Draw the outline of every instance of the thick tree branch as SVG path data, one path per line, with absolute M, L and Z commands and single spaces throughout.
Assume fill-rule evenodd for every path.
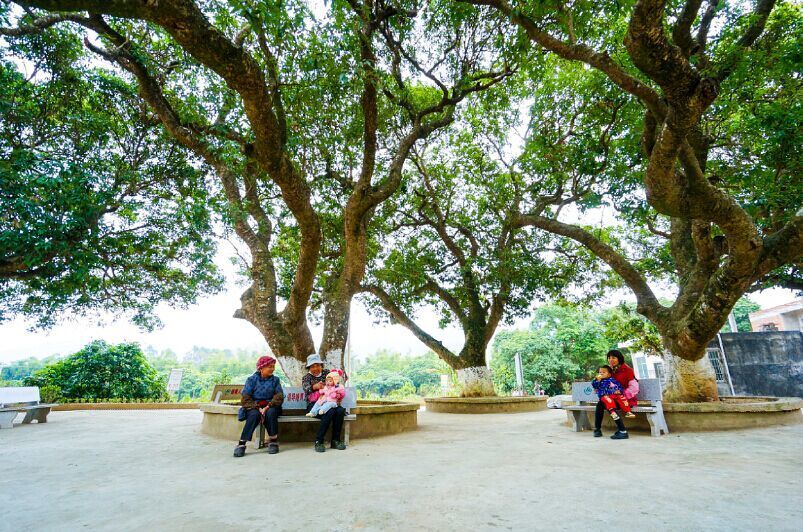
M 753 44 L 763 32 L 768 18 L 775 5 L 775 0 L 758 0 L 755 10 L 749 15 L 750 23 L 745 32 L 734 47 L 720 64 L 714 77 L 720 82 L 727 78 L 732 73 L 736 66 L 744 57 L 744 51 L 752 46 Z
M 369 285 L 362 287 L 362 291 L 370 293 L 378 299 L 385 310 L 392 316 L 394 320 L 408 329 L 423 343 L 434 352 L 443 360 L 452 367 L 459 367 L 460 363 L 460 358 L 446 348 L 441 342 L 430 335 L 422 329 L 400 308 L 384 290 L 377 286 Z
M 543 216 L 523 214 L 517 217 L 514 222 L 515 227 L 532 226 L 573 239 L 583 245 L 605 262 L 621 277 L 636 296 L 637 300 L 638 311 L 657 324 L 663 322 L 667 310 L 661 304 L 643 277 L 632 265 L 627 259 L 610 246 L 601 241 L 585 229 L 574 225 L 563 223 Z
M 78 15 L 59 14 L 57 15 L 47 15 L 36 18 L 28 24 L 24 24 L 14 28 L 0 28 L 0 35 L 14 37 L 41 33 L 44 30 L 64 21 L 80 22 L 86 18 Z
M 465 3 L 490 6 L 502 13 L 514 23 L 525 30 L 530 40 L 547 50 L 557 54 L 564 59 L 581 61 L 605 73 L 614 83 L 627 92 L 637 97 L 652 111 L 659 116 L 663 116 L 665 107 L 658 93 L 650 87 L 629 74 L 613 61 L 607 52 L 598 53 L 587 45 L 566 43 L 539 29 L 535 21 L 510 5 L 506 0 L 459 0 Z
M 679 47 L 686 58 L 692 55 L 694 43 L 691 33 L 691 28 L 693 23 L 702 4 L 703 0 L 687 0 L 684 5 L 682 10 L 676 21 L 675 25 L 673 29 L 672 38 L 675 45 Z

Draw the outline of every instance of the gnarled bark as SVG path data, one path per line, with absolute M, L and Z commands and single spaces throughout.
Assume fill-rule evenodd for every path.
M 538 21 L 504 0 L 462 0 L 467 3 L 491 6 L 524 30 L 533 43 L 567 60 L 580 61 L 606 74 L 618 87 L 639 99 L 646 107 L 642 145 L 648 161 L 643 184 L 648 203 L 660 214 L 671 219 L 671 249 L 678 271 L 678 297 L 670 307 L 660 304 L 645 279 L 626 256 L 585 229 L 544 215 L 543 207 L 518 217 L 518 226 L 532 226 L 570 238 L 585 246 L 619 274 L 637 298 L 637 310 L 655 324 L 672 355 L 685 361 L 683 376 L 671 393 L 678 400 L 698 401 L 716 396 L 716 385 L 709 373 L 697 369 L 697 362 L 703 358 L 706 346 L 724 324 L 737 299 L 775 268 L 797 261 L 803 252 L 803 213 L 798 213 L 781 229 L 762 235 L 752 217 L 725 191 L 714 185 L 705 174 L 709 143 L 700 127 L 701 117 L 719 95 L 722 81 L 732 72 L 743 52 L 758 39 L 775 4 L 774 0 L 759 0 L 735 46 L 716 65 L 706 54 L 708 31 L 715 13 L 716 1 L 711 1 L 700 19 L 696 39 L 692 37 L 692 28 L 703 3 L 699 0 L 687 0 L 669 36 L 666 31 L 665 0 L 638 0 L 631 15 L 625 45 L 631 60 L 652 83 L 639 82 L 617 65 L 605 60 L 608 55 L 576 42 L 575 36 L 568 43 L 548 33 Z M 724 234 L 714 238 L 713 229 L 717 228 Z
M 678 357 L 669 352 L 664 354 L 664 358 L 666 365 L 666 374 L 667 378 L 663 397 L 666 402 L 702 402 L 718 400 L 718 392 L 714 370 L 706 355 L 697 360 L 689 360 Z

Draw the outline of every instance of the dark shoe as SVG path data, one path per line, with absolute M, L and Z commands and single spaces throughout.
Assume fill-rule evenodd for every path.
M 279 447 L 278 442 L 274 441 L 271 441 L 270 443 L 269 441 L 267 453 L 270 454 L 277 454 L 279 451 Z
M 628 439 L 629 437 L 628 433 L 627 432 L 617 431 L 611 437 L 611 439 L 617 440 Z
M 319 453 L 325 452 L 325 447 L 323 443 L 323 442 L 316 441 L 314 445 L 314 450 L 317 452 L 321 452 Z
M 593 432 L 593 436 L 596 437 L 602 437 L 602 431 L 599 429 L 594 429 Z
M 334 449 L 341 450 L 345 450 L 346 446 L 344 442 L 339 440 L 332 440 L 331 444 L 331 448 Z
M 245 453 L 246 447 L 245 445 L 239 445 L 235 447 L 233 456 L 236 457 L 243 457 Z

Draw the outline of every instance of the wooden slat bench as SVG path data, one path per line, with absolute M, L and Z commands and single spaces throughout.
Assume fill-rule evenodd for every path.
M 645 413 L 650 427 L 652 437 L 670 433 L 663 414 L 661 384 L 659 379 L 644 379 L 639 381 L 638 406 L 631 409 L 635 413 Z M 593 429 L 586 413 L 594 410 L 599 399 L 590 382 L 574 382 L 572 386 L 572 400 L 575 405 L 561 405 L 560 408 L 571 412 L 573 416 L 573 429 L 577 432 L 587 429 Z
M 24 424 L 28 424 L 35 420 L 39 423 L 46 423 L 51 408 L 57 404 L 44 404 L 40 402 L 40 391 L 38 387 L 4 387 L 0 389 L 0 428 L 13 428 L 13 422 L 19 412 L 26 412 L 22 422 Z
M 306 410 L 306 403 L 304 391 L 299 387 L 284 387 L 285 397 L 283 405 L 283 413 L 278 419 L 279 423 L 320 423 L 320 419 L 304 415 Z M 213 403 L 221 403 L 240 404 L 243 385 L 239 384 L 218 384 L 213 388 L 211 399 Z M 346 395 L 341 404 L 346 410 L 356 407 L 356 388 L 346 387 Z M 347 413 L 344 419 L 344 431 L 343 436 L 345 444 L 349 444 L 349 424 L 357 419 L 356 415 Z M 260 425 L 259 430 L 255 431 L 257 439 L 255 447 L 260 448 L 266 445 L 265 430 L 264 425 Z

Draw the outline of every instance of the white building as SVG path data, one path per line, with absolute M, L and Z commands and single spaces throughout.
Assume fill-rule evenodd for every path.
M 803 332 L 803 298 L 799 298 L 789 303 L 757 311 L 749 314 L 751 326 L 754 332 L 770 331 L 799 331 Z

